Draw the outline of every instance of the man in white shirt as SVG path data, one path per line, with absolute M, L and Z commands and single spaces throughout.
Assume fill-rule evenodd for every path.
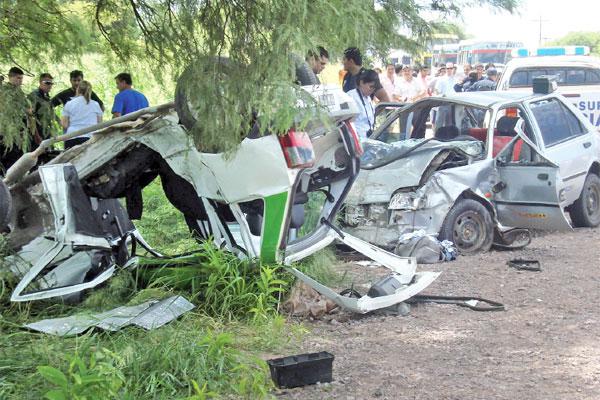
M 452 63 L 446 63 L 446 73 L 445 77 L 438 79 L 435 86 L 435 92 L 437 95 L 446 96 L 455 93 L 454 86 L 456 84 L 455 77 L 456 66 Z
M 415 79 L 412 75 L 412 70 L 409 65 L 405 65 L 402 69 L 402 78 L 398 82 L 395 95 L 395 100 L 402 102 L 413 102 L 421 98 L 425 97 L 426 93 L 426 89 L 420 84 L 419 80 Z
M 399 79 L 396 77 L 394 64 L 388 63 L 386 66 L 386 73 L 379 76 L 380 82 L 384 89 L 387 93 L 390 99 L 393 99 L 393 96 L 396 90 L 396 84 Z

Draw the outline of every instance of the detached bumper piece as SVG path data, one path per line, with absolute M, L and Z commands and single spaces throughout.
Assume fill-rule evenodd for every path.
M 357 313 L 364 314 L 372 311 L 389 307 L 402 302 L 418 294 L 436 280 L 441 273 L 428 271 L 416 272 L 417 263 L 415 257 L 401 257 L 377 247 L 367 242 L 335 229 L 331 229 L 329 235 L 380 264 L 391 271 L 390 275 L 385 278 L 385 282 L 381 281 L 375 284 L 367 294 L 359 298 L 345 297 L 294 268 L 289 268 L 294 275 L 324 296 L 330 299 L 343 308 Z

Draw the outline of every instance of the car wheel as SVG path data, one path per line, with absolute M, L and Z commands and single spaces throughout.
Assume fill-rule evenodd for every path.
M 12 209 L 12 198 L 9 190 L 6 184 L 0 179 L 0 232 L 4 231 L 10 221 L 10 217 Z
M 595 227 L 600 225 L 600 177 L 594 173 L 590 173 L 586 178 L 582 192 L 578 199 L 573 204 L 570 210 L 570 216 L 574 226 L 577 227 Z
M 442 226 L 439 236 L 440 240 L 448 240 L 453 242 L 461 254 L 466 254 L 487 251 L 491 248 L 493 240 L 493 222 L 489 211 L 480 203 L 474 200 L 468 199 L 460 199 L 454 205 L 447 215 Z

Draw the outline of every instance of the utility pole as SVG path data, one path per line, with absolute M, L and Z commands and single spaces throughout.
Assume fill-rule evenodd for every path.
M 538 46 L 541 47 L 542 47 L 544 37 L 543 39 L 542 34 L 542 26 L 543 22 L 548 22 L 548 20 L 546 20 L 542 19 L 542 17 L 541 13 L 539 19 L 533 20 L 531 20 L 539 23 L 539 39 Z

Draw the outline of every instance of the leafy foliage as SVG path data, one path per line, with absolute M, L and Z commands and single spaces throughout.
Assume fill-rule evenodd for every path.
M 571 32 L 559 39 L 553 42 L 554 45 L 581 45 L 590 46 L 590 54 L 600 55 L 600 32 L 578 31 L 580 32 Z
M 100 51 L 121 60 L 126 66 L 136 63 L 151 65 L 156 76 L 166 75 L 177 77 L 188 64 L 192 67 L 181 83 L 192 96 L 191 102 L 199 121 L 191 132 L 200 148 L 232 149 L 247 134 L 256 116 L 263 131 L 282 132 L 298 121 L 297 94 L 290 85 L 295 75 L 294 61 L 319 45 L 326 46 L 335 57 L 346 47 L 357 46 L 373 55 L 384 56 L 390 48 L 422 49 L 432 32 L 448 29 L 447 19 L 473 3 L 462 0 L 447 1 L 437 0 L 336 0 L 324 1 L 302 0 L 217 1 L 165 0 L 137 0 L 126 2 L 115 0 L 60 2 L 56 0 L 36 0 L 33 7 L 24 7 L 24 1 L 13 0 L 3 3 L 4 19 L 0 19 L 1 29 L 8 33 L 12 25 L 12 9 L 19 5 L 19 36 L 1 45 L 6 51 L 5 59 L 28 63 L 38 59 L 34 51 L 20 51 L 24 49 L 50 48 L 54 58 L 71 57 L 83 50 L 71 44 L 84 43 L 94 51 Z M 484 4 L 513 11 L 518 0 L 486 0 Z M 224 68 L 213 60 L 219 57 L 229 57 L 232 68 Z M 41 17 L 41 10 L 47 10 L 41 26 L 32 23 Z M 90 42 L 89 37 L 98 39 Z M 77 10 L 76 16 L 70 10 Z

